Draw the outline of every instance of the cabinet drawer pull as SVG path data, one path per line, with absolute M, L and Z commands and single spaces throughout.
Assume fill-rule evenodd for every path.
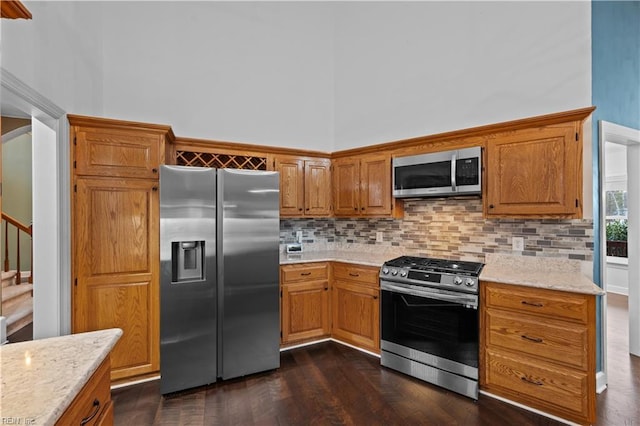
M 100 407 L 100 402 L 96 397 L 93 402 L 93 407 L 94 407 L 93 411 L 89 416 L 84 418 L 80 423 L 81 426 L 83 426 L 87 424 L 96 416 L 99 411 Z
M 525 376 L 524 376 L 520 378 L 522 379 L 521 380 L 527 383 L 538 386 L 543 386 L 544 383 L 543 382 L 530 379 Z
M 359 277 L 359 274 L 355 273 L 349 273 L 349 276 L 355 277 Z
M 307 276 L 311 275 L 311 272 L 303 272 L 299 274 L 302 276 Z
M 529 302 L 524 300 L 520 302 L 524 305 L 535 307 L 542 307 L 544 306 L 543 303 L 535 302 Z
M 534 337 L 530 337 L 526 335 L 521 335 L 522 338 L 529 341 L 537 343 L 542 343 L 543 341 L 543 339 Z

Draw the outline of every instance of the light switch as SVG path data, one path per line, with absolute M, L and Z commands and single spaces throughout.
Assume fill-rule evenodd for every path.
M 301 243 L 302 243 L 303 233 L 302 231 L 296 231 L 296 242 Z
M 376 242 L 383 242 L 383 232 L 379 231 L 377 231 L 376 234 Z

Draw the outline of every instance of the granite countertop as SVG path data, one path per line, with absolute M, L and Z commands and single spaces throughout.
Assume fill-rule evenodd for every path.
M 396 247 L 390 248 L 377 245 L 357 244 L 330 243 L 326 244 L 313 244 L 305 245 L 303 253 L 289 254 L 281 251 L 280 260 L 280 265 L 300 263 L 315 262 L 337 261 L 370 266 L 381 267 L 384 262 L 404 254 L 403 250 Z
M 487 254 L 485 258 L 485 265 L 479 277 L 481 281 L 489 281 L 508 284 L 513 284 L 544 289 L 556 290 L 586 294 L 601 295 L 605 292 L 583 273 L 581 261 L 543 257 L 521 256 L 501 254 Z
M 120 328 L 97 331 L 10 344 L 0 346 L 0 373 L 1 379 L 0 402 L 0 422 L 14 421 L 13 424 L 54 425 L 92 375 L 109 353 L 122 334 Z

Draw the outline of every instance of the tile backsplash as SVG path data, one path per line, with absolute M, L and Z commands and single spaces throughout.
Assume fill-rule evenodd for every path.
M 482 212 L 482 200 L 477 197 L 461 198 L 443 198 L 412 200 L 405 200 L 405 219 L 280 219 L 280 244 L 295 242 L 296 230 L 303 230 L 303 243 L 324 243 L 328 242 L 370 244 L 399 247 L 406 251 L 425 256 L 466 260 L 483 261 L 485 253 L 512 253 L 512 236 L 523 237 L 525 247 L 521 255 L 555 257 L 589 261 L 593 261 L 593 222 L 589 219 L 566 220 L 560 219 L 484 219 Z M 376 232 L 383 232 L 383 242 L 376 242 Z

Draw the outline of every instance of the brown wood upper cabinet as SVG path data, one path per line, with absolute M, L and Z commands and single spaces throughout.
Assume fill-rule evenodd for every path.
M 486 149 L 486 188 L 484 204 L 486 217 L 555 217 L 578 218 L 582 216 L 582 141 L 579 121 L 495 134 L 488 137 Z
M 165 146 L 172 134 L 169 127 L 77 116 L 68 116 L 71 125 L 72 179 L 72 333 L 117 327 L 123 329 L 123 336 L 111 352 L 111 380 L 117 380 L 158 373 L 159 369 L 159 220 L 158 168 L 164 159 Z
M 331 212 L 331 178 L 330 169 L 331 163 L 329 159 L 319 158 L 282 157 L 275 157 L 275 170 L 280 172 L 280 215 L 288 217 L 300 217 L 304 216 L 319 217 L 329 216 Z
M 400 202 L 391 197 L 391 154 L 386 154 L 378 154 L 339 158 L 333 160 L 333 170 L 334 212 L 335 216 L 350 217 L 375 216 L 381 217 L 388 216 L 398 217 L 402 215 Z

